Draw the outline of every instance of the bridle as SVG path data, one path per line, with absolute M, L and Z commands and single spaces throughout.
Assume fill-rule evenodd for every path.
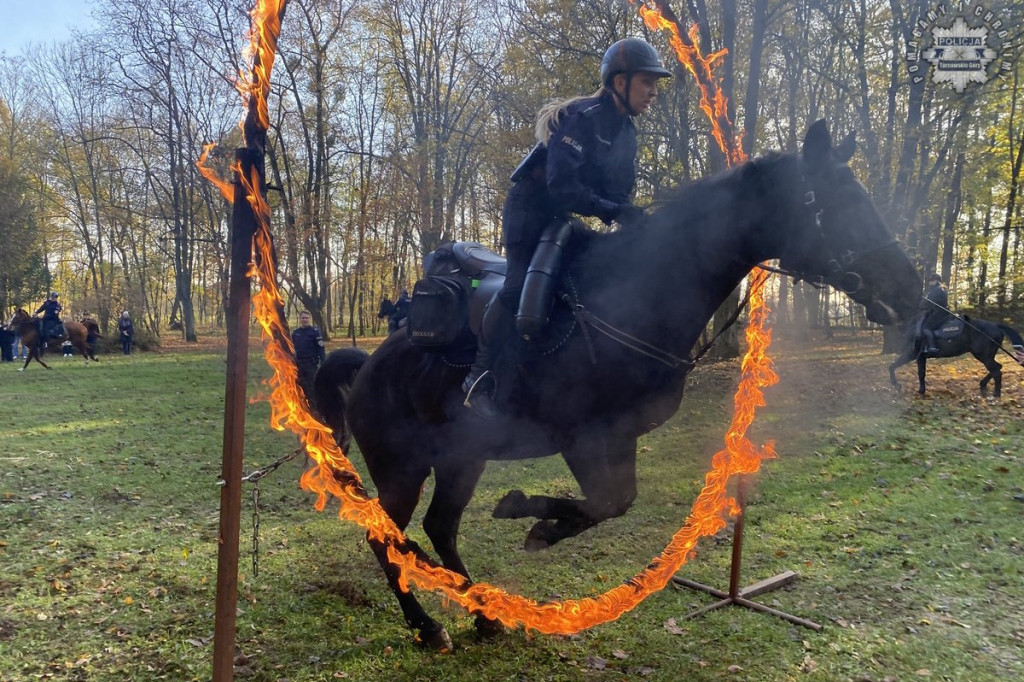
M 864 278 L 857 269 L 863 270 L 864 265 L 871 262 L 879 252 L 894 247 L 898 248 L 899 242 L 894 236 L 885 241 L 867 248 L 857 250 L 847 249 L 840 253 L 831 252 L 823 262 L 813 263 L 809 260 L 797 267 L 790 267 L 782 263 L 778 268 L 765 268 L 809 283 L 820 288 L 830 284 L 851 297 L 862 292 L 864 288 Z M 828 250 L 830 241 L 823 223 L 826 215 L 826 209 L 818 200 L 817 194 L 812 184 L 805 174 L 801 174 L 801 181 L 804 187 L 802 205 L 810 223 L 814 226 L 810 229 L 814 238 Z

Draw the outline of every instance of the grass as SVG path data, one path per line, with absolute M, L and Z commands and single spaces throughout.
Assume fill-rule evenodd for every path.
M 974 395 L 981 367 L 969 359 L 932 363 L 928 396 L 891 392 L 876 340 L 860 336 L 820 345 L 777 341 L 773 350 L 782 382 L 770 390 L 751 435 L 757 443 L 773 437 L 781 455 L 752 480 L 742 577 L 747 584 L 789 569 L 800 573 L 794 585 L 759 597 L 761 602 L 825 625 L 820 634 L 747 609 L 727 607 L 688 621 L 685 616 L 711 599 L 691 590 L 667 588 L 616 621 L 572 636 L 554 637 L 514 631 L 487 642 L 475 638 L 471 616 L 431 595 L 420 595 L 428 608 L 442 616 L 457 645 L 453 654 L 427 652 L 414 645 L 359 529 L 336 518 L 336 506 L 318 514 L 297 483 L 302 464 L 290 461 L 259 483 L 259 575 L 250 558 L 255 517 L 250 487 L 243 501 L 236 679 L 265 681 L 374 680 L 859 680 L 999 680 L 1024 678 L 1023 481 L 1020 456 L 1024 370 L 1008 367 L 1000 402 Z M 103 356 L 95 366 L 57 358 L 53 371 L 0 366 L 0 428 L 6 436 L 0 458 L 0 680 L 208 680 L 211 669 L 225 363 L 221 349 Z M 601 593 L 639 571 L 684 521 L 710 458 L 720 445 L 738 372 L 735 363 L 704 365 L 693 374 L 680 414 L 641 441 L 639 498 L 629 513 L 540 554 L 521 551 L 529 520 L 491 520 L 490 511 L 507 489 L 573 495 L 577 487 L 560 459 L 491 463 L 465 516 L 460 548 L 476 578 L 537 598 L 576 598 Z M 295 436 L 270 431 L 265 401 L 249 406 L 245 470 L 268 464 L 296 447 Z M 704 540 L 683 576 L 725 589 L 729 576 L 730 534 Z M 267 368 L 256 352 L 250 364 L 249 396 L 263 395 Z M 409 534 L 429 548 L 416 516 Z M 913 368 L 904 368 L 900 378 L 911 385 Z

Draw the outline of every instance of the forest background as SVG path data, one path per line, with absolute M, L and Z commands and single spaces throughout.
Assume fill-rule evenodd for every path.
M 625 0 L 398 0 L 377 4 L 340 0 L 290 0 L 284 20 L 270 103 L 272 122 L 267 167 L 280 276 L 290 315 L 307 308 L 328 338 L 380 332 L 377 304 L 416 281 L 422 256 L 447 240 L 474 240 L 500 251 L 500 213 L 510 173 L 533 144 L 533 116 L 545 101 L 596 91 L 601 54 L 614 40 L 634 35 L 649 39 L 675 74 L 639 124 L 641 145 L 636 203 L 648 204 L 680 184 L 722 170 L 726 163 L 712 140 L 693 79 L 674 60 L 665 35 L 646 32 L 634 6 Z M 240 145 L 241 100 L 233 86 L 241 65 L 252 0 L 125 0 L 92 4 L 93 26 L 64 41 L 30 45 L 16 54 L 0 53 L 0 308 L 36 307 L 50 289 L 60 291 L 69 317 L 91 313 L 106 332 L 123 309 L 132 310 L 138 327 L 156 339 L 172 330 L 190 341 L 223 327 L 227 304 L 229 207 L 195 167 L 206 143 L 217 143 L 212 160 L 224 168 Z M 673 8 L 685 23 L 695 23 L 704 52 L 726 49 L 716 70 L 747 154 L 796 149 L 809 123 L 825 117 L 837 137 L 854 130 L 861 145 L 852 165 L 890 225 L 924 273 L 938 271 L 949 284 L 952 307 L 992 318 L 1018 318 L 1024 278 L 1019 194 L 1024 151 L 1021 44 L 1024 1 L 954 2 L 914 0 L 679 0 Z M 934 26 L 944 26 L 958 13 L 985 27 L 999 54 L 988 79 L 961 90 L 933 81 L 928 61 L 907 62 Z M 852 303 L 785 278 L 775 278 L 769 302 L 781 325 L 867 325 Z M 673 292 L 651 292 L 652 299 L 672 298 Z

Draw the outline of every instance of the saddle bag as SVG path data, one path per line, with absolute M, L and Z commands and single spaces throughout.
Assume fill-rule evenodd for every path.
M 468 314 L 467 295 L 463 283 L 456 277 L 430 275 L 416 282 L 414 286 L 407 321 L 408 336 L 413 345 L 429 349 L 437 349 L 449 347 L 468 335 Z

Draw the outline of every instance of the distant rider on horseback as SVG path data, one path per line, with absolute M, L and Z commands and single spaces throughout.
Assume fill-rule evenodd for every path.
M 507 275 L 502 289 L 490 303 L 482 321 L 475 361 L 464 382 L 465 404 L 482 417 L 493 418 L 498 414 L 492 395 L 496 385 L 490 373 L 502 346 L 514 334 L 515 318 L 530 262 L 546 227 L 554 220 L 564 221 L 572 214 L 595 216 L 607 224 L 636 222 L 644 212 L 630 201 L 636 178 L 635 164 L 637 151 L 636 129 L 631 118 L 646 112 L 658 92 L 658 79 L 671 76 L 654 47 L 639 38 L 628 38 L 615 43 L 605 52 L 600 68 L 602 87 L 593 95 L 549 102 L 538 113 L 535 133 L 538 143 L 510 177 L 513 185 L 504 204 L 502 223 L 507 262 Z
M 36 310 L 35 315 L 43 314 L 40 326 L 41 349 L 47 349 L 47 339 L 64 335 L 66 331 L 60 318 L 62 307 L 58 300 L 59 296 L 57 292 L 51 292 L 48 299 Z
M 934 334 L 934 330 L 942 324 L 949 317 L 948 306 L 948 296 L 940 275 L 936 273 L 931 275 L 928 279 L 929 288 L 921 302 L 918 322 L 917 335 L 923 342 L 923 353 L 930 354 L 938 353 L 939 349 L 936 345 Z

